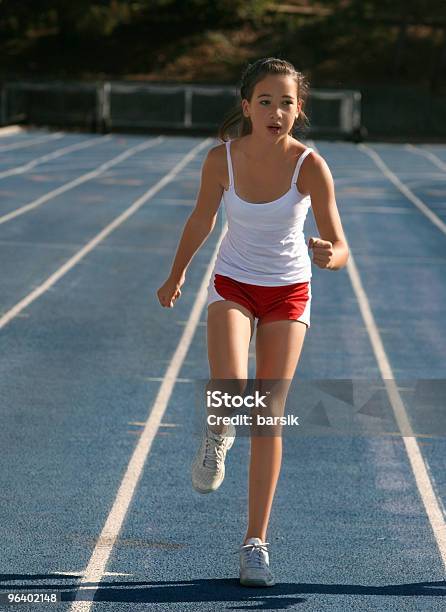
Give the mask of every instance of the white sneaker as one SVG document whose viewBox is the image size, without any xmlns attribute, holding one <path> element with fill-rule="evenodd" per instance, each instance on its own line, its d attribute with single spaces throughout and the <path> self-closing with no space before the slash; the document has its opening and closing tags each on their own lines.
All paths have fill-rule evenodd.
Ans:
<svg viewBox="0 0 446 612">
<path fill-rule="evenodd" d="M 234 442 L 236 433 L 234 425 L 230 424 L 224 434 L 220 435 L 213 432 L 206 422 L 206 428 L 201 443 L 194 461 L 192 465 L 192 484 L 195 490 L 201 493 L 208 493 L 217 490 L 223 481 L 225 476 L 225 466 L 224 464 L 226 453 L 232 446 Z"/>
<path fill-rule="evenodd" d="M 252 586 L 256 587 L 269 586 L 273 586 L 275 582 L 274 576 L 269 567 L 269 555 L 267 549 L 268 542 L 262 542 L 260 538 L 249 538 L 246 544 L 241 546 L 239 550 L 240 562 L 240 583 L 245 586 Z"/>
</svg>

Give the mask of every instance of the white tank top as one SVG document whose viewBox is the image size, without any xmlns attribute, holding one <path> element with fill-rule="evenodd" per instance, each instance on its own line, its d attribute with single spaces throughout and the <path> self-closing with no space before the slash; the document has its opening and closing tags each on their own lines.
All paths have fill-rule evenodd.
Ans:
<svg viewBox="0 0 446 612">
<path fill-rule="evenodd" d="M 305 158 L 313 149 L 307 147 L 297 160 L 289 190 L 279 198 L 271 202 L 256 204 L 241 199 L 235 191 L 233 171 L 230 148 L 231 141 L 226 141 L 226 149 L 230 184 L 228 190 L 224 190 L 222 198 L 228 222 L 228 229 L 224 236 L 217 254 L 213 273 L 221 274 L 242 282 L 265 286 L 276 286 L 308 281 L 312 278 L 311 263 L 303 231 L 304 224 L 311 200 L 309 195 L 305 196 L 298 191 L 296 183 L 300 168 Z"/>
</svg>

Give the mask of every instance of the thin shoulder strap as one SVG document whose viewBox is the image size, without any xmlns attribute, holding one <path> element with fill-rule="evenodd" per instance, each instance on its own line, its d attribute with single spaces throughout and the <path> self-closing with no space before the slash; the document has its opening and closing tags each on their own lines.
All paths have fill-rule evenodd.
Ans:
<svg viewBox="0 0 446 612">
<path fill-rule="evenodd" d="M 309 153 L 313 151 L 312 147 L 307 147 L 301 155 L 300 155 L 296 164 L 295 170 L 292 178 L 291 187 L 297 182 L 297 180 L 301 166 L 304 160 Z"/>
<path fill-rule="evenodd" d="M 225 144 L 226 146 L 227 162 L 228 166 L 229 178 L 229 188 L 234 185 L 232 184 L 234 183 L 233 176 L 233 170 L 230 149 L 231 140 L 227 140 Z"/>
</svg>

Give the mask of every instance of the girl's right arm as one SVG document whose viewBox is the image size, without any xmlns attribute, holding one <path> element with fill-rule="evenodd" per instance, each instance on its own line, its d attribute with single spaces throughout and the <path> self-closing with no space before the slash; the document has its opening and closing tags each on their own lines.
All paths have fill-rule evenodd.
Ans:
<svg viewBox="0 0 446 612">
<path fill-rule="evenodd" d="M 170 274 L 164 283 L 157 291 L 158 298 L 162 306 L 171 308 L 181 294 L 181 287 L 185 281 L 185 272 L 194 255 L 205 241 L 214 228 L 219 207 L 223 192 L 223 186 L 220 181 L 222 148 L 226 145 L 219 145 L 209 150 L 202 167 L 201 184 L 196 204 L 184 227 L 171 268 Z"/>
</svg>

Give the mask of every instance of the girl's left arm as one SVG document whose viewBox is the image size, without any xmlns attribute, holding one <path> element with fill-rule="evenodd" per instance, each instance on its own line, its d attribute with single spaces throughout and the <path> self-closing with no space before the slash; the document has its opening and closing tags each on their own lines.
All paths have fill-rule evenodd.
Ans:
<svg viewBox="0 0 446 612">
<path fill-rule="evenodd" d="M 346 264 L 349 257 L 349 248 L 343 230 L 336 202 L 333 177 L 325 160 L 318 154 L 308 155 L 311 159 L 305 169 L 305 183 L 311 199 L 311 203 L 320 238 L 311 237 L 308 246 L 313 249 L 313 262 L 321 268 L 336 270 L 343 268 Z"/>
</svg>

